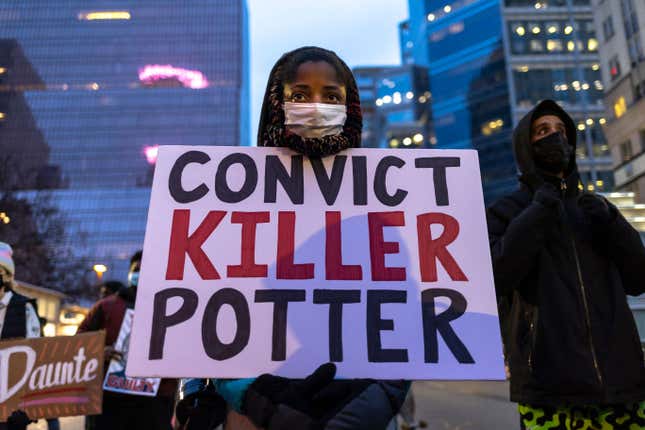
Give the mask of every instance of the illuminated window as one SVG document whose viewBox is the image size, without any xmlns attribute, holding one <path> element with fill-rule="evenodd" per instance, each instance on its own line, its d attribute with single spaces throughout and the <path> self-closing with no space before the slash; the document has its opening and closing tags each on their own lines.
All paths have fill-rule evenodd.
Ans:
<svg viewBox="0 0 645 430">
<path fill-rule="evenodd" d="M 541 31 L 541 29 L 539 25 L 533 25 L 531 29 L 532 33 L 535 34 L 539 34 Z"/>
<path fill-rule="evenodd" d="M 7 69 L 3 67 L 0 67 L 0 74 L 4 74 L 5 73 Z"/>
<path fill-rule="evenodd" d="M 414 143 L 419 144 L 420 144 L 423 142 L 424 138 L 422 134 L 418 133 L 414 135 L 413 138 Z"/>
<path fill-rule="evenodd" d="M 523 66 L 519 66 L 517 70 L 523 73 L 525 73 L 529 71 L 529 66 L 527 65 L 521 65 Z"/>
<path fill-rule="evenodd" d="M 526 30 L 525 29 L 522 25 L 518 25 L 515 29 L 515 32 L 520 36 L 524 36 L 526 34 Z"/>
<path fill-rule="evenodd" d="M 617 56 L 614 56 L 609 62 L 609 68 L 610 74 L 612 81 L 618 78 L 621 74 L 621 70 L 619 61 Z"/>
<path fill-rule="evenodd" d="M 481 127 L 481 131 L 483 135 L 488 136 L 494 133 L 499 132 L 500 132 L 505 122 L 501 119 L 497 119 L 484 123 Z"/>
<path fill-rule="evenodd" d="M 598 43 L 597 39 L 593 38 L 590 38 L 588 41 L 588 46 L 587 44 L 588 51 L 596 51 L 598 47 Z"/>
<path fill-rule="evenodd" d="M 412 139 L 409 137 L 407 137 L 403 139 L 403 145 L 406 146 L 410 146 L 412 143 Z"/>
<path fill-rule="evenodd" d="M 614 110 L 616 118 L 619 118 L 624 115 L 627 109 L 625 98 L 622 95 L 614 104 Z"/>
<path fill-rule="evenodd" d="M 391 148 L 395 148 L 399 146 L 399 140 L 397 139 L 392 139 L 389 141 L 389 145 Z"/>
<path fill-rule="evenodd" d="M 90 21 L 95 20 L 131 20 L 131 14 L 127 11 L 95 11 L 93 12 L 82 12 L 78 14 L 78 19 Z"/>
<path fill-rule="evenodd" d="M 554 23 L 548 25 L 547 30 L 548 33 L 551 34 L 557 33 L 559 31 L 559 27 L 558 24 Z"/>
<path fill-rule="evenodd" d="M 543 52 L 544 50 L 544 46 L 541 40 L 538 40 L 534 39 L 530 41 L 530 50 L 534 52 Z"/>
<path fill-rule="evenodd" d="M 573 27 L 569 25 L 567 25 L 564 29 L 565 34 L 568 35 L 572 33 L 573 31 Z"/>
<path fill-rule="evenodd" d="M 547 43 L 547 50 L 551 52 L 559 52 L 563 51 L 563 44 L 561 40 L 557 39 L 553 40 L 548 40 Z"/>
<path fill-rule="evenodd" d="M 6 116 L 6 114 L 2 112 L 0 112 L 0 120 L 4 120 Z"/>
</svg>

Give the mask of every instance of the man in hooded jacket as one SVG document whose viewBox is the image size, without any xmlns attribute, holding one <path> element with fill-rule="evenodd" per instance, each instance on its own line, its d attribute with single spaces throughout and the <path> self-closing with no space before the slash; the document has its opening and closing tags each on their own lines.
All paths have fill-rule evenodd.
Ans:
<svg viewBox="0 0 645 430">
<path fill-rule="evenodd" d="M 547 100 L 540 103 L 520 121 L 513 134 L 513 147 L 520 176 L 520 189 L 494 203 L 488 210 L 488 230 L 506 354 L 511 374 L 511 400 L 518 403 L 522 428 L 592 428 L 645 428 L 645 370 L 639 336 L 625 295 L 639 295 L 645 291 L 645 251 L 639 235 L 612 204 L 597 194 L 582 192 L 575 158 L 576 128 L 568 114 L 553 101 Z"/>
</svg>

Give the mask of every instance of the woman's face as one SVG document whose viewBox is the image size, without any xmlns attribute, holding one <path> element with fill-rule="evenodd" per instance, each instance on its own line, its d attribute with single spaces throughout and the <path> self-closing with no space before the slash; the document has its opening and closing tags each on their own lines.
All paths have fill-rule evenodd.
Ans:
<svg viewBox="0 0 645 430">
<path fill-rule="evenodd" d="M 299 65 L 293 81 L 284 84 L 283 96 L 285 102 L 306 103 L 346 104 L 346 87 L 339 80 L 335 69 L 328 63 L 324 61 L 308 61 Z"/>
</svg>

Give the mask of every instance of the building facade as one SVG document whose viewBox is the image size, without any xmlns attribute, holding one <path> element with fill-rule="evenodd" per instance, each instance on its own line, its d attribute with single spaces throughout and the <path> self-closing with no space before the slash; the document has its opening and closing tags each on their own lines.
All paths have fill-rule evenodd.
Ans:
<svg viewBox="0 0 645 430">
<path fill-rule="evenodd" d="M 20 149 L 26 134 L 39 149 L 37 159 L 32 163 L 40 173 L 41 185 L 36 181 L 24 195 L 43 193 L 42 188 L 48 188 L 53 200 L 68 219 L 67 247 L 86 260 L 89 268 L 98 263 L 107 265 L 109 278 L 124 278 L 130 254 L 143 246 L 150 186 L 158 145 L 249 145 L 249 59 L 247 10 L 244 0 L 190 0 L 179 2 L 172 0 L 85 1 L 73 0 L 57 3 L 56 7 L 43 0 L 0 2 L 0 136 L 5 136 L 0 147 L 10 154 Z"/>
<path fill-rule="evenodd" d="M 503 27 L 509 86 L 509 93 L 514 124 L 541 100 L 547 98 L 555 100 L 572 116 L 578 130 L 577 151 L 578 166 L 583 184 L 590 191 L 607 191 L 613 189 L 613 178 L 609 148 L 601 126 L 606 123 L 603 99 L 604 86 L 600 68 L 599 44 L 593 18 L 593 8 L 590 0 L 504 0 L 502 8 L 503 14 Z"/>
<path fill-rule="evenodd" d="M 400 66 L 360 67 L 353 70 L 359 90 L 363 115 L 363 125 L 362 146 L 377 148 L 409 148 L 430 147 L 436 143 L 432 127 L 431 103 L 429 89 L 428 70 L 424 67 L 413 65 L 404 65 Z"/>
<path fill-rule="evenodd" d="M 645 25 L 645 3 L 637 0 L 593 0 L 594 19 L 599 36 L 600 65 L 605 86 L 605 101 L 607 122 L 604 127 L 613 160 L 616 189 L 633 192 L 638 203 L 645 203 L 645 57 L 643 48 L 645 44 Z"/>
<path fill-rule="evenodd" d="M 610 189 L 612 185 L 611 163 L 600 125 L 605 122 L 597 45 L 589 0 L 463 0 L 445 1 L 431 0 L 419 1 L 411 0 L 409 4 L 410 18 L 399 26 L 403 63 L 428 66 L 434 128 L 438 148 L 473 148 L 478 150 L 486 202 L 490 202 L 517 187 L 517 175 L 511 145 L 513 128 L 525 113 L 540 100 L 550 98 L 557 100 L 575 119 L 579 132 L 578 157 L 583 180 L 589 189 Z"/>
</svg>

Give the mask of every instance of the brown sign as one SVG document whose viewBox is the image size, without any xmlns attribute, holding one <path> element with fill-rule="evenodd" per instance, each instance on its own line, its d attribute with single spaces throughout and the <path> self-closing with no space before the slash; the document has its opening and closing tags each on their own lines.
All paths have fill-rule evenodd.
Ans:
<svg viewBox="0 0 645 430">
<path fill-rule="evenodd" d="M 4 422 L 12 412 L 19 409 L 25 411 L 31 419 L 67 416 L 100 414 L 101 413 L 104 345 L 105 332 L 101 331 L 70 336 L 0 341 L 0 422 Z"/>
</svg>

